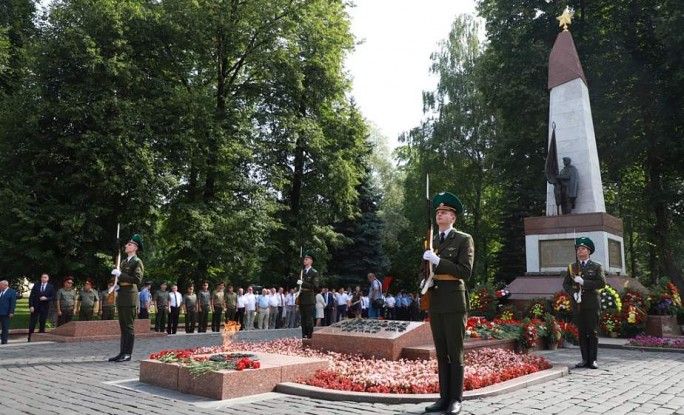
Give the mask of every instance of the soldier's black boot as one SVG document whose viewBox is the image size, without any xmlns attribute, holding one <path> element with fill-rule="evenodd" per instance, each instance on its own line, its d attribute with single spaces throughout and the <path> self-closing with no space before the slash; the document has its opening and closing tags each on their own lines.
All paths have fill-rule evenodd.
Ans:
<svg viewBox="0 0 684 415">
<path fill-rule="evenodd" d="M 451 374 L 452 398 L 448 407 L 445 414 L 457 414 L 461 412 L 462 401 L 463 397 L 464 371 L 463 365 L 457 364 L 451 364 Z"/>
<path fill-rule="evenodd" d="M 119 354 L 115 356 L 108 359 L 108 361 L 113 362 L 117 361 L 125 352 L 125 336 L 123 333 L 120 338 L 120 350 Z"/>
<path fill-rule="evenodd" d="M 588 351 L 589 349 L 589 358 L 588 362 L 587 367 L 591 369 L 598 369 L 597 359 L 598 343 L 598 339 L 596 334 L 588 339 L 589 346 Z"/>
<path fill-rule="evenodd" d="M 587 366 L 589 361 L 588 350 L 588 339 L 585 335 L 581 335 L 579 339 L 581 355 L 582 357 L 582 361 L 576 364 L 575 367 L 580 368 L 585 367 Z"/>
<path fill-rule="evenodd" d="M 440 399 L 433 404 L 425 408 L 425 413 L 438 412 L 442 412 L 449 408 L 450 403 L 451 379 L 450 373 L 451 369 L 451 365 L 447 362 L 442 363 L 438 361 L 439 372 L 438 370 L 439 385 Z"/>
<path fill-rule="evenodd" d="M 133 344 L 133 336 L 127 333 L 122 335 L 122 352 L 116 360 L 113 361 L 117 362 L 123 362 L 131 360 L 131 355 Z"/>
</svg>

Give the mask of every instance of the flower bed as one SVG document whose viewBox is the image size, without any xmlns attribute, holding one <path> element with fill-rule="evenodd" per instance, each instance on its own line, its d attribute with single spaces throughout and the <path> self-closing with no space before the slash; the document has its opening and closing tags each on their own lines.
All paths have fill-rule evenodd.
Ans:
<svg viewBox="0 0 684 415">
<path fill-rule="evenodd" d="M 320 371 L 312 378 L 300 380 L 303 384 L 330 389 L 364 392 L 406 394 L 439 393 L 436 360 L 422 361 L 410 361 L 406 360 L 394 361 L 359 359 L 350 355 L 347 358 L 333 362 L 330 370 Z M 485 348 L 466 354 L 464 390 L 477 389 L 550 368 L 551 364 L 546 359 L 534 355 L 516 354 L 507 350 Z"/>
<path fill-rule="evenodd" d="M 629 346 L 646 347 L 661 348 L 665 348 L 684 349 L 684 338 L 668 338 L 648 336 L 638 336 L 634 338 L 629 340 L 628 343 Z"/>
</svg>

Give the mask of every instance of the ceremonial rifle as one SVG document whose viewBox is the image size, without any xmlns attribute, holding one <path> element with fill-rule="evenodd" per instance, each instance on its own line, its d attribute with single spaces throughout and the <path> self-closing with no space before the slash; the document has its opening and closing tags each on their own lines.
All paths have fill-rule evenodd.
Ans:
<svg viewBox="0 0 684 415">
<path fill-rule="evenodd" d="M 429 185 L 429 175 L 426 175 L 426 194 L 427 216 L 427 228 L 424 243 L 424 249 L 432 251 L 433 249 L 433 221 L 432 202 L 430 198 Z M 421 291 L 421 295 L 426 297 L 426 294 L 432 283 L 434 277 L 434 273 L 432 264 L 429 260 L 425 260 L 423 266 L 423 279 L 421 283 L 422 288 Z M 421 308 L 423 308 L 423 298 L 421 298 Z M 428 304 L 428 301 L 424 302 Z"/>
<path fill-rule="evenodd" d="M 300 263 L 301 265 L 299 281 L 303 281 L 303 274 L 304 270 L 303 259 L 303 249 L 301 245 L 300 248 Z M 299 304 L 299 296 L 301 292 L 302 284 L 298 284 L 298 288 L 294 295 L 295 303 L 295 304 Z"/>
<path fill-rule="evenodd" d="M 574 240 L 575 256 L 576 260 L 573 272 L 574 270 L 572 278 L 574 282 L 574 275 L 582 275 L 582 271 L 580 266 L 580 262 L 578 257 L 577 250 L 578 246 L 576 242 L 577 240 L 575 232 L 573 232 L 574 236 Z M 582 287 L 579 283 L 575 283 L 575 291 L 573 295 L 577 304 L 577 311 L 579 312 L 581 307 L 582 295 Z"/>
<path fill-rule="evenodd" d="M 117 252 L 116 263 L 115 265 L 117 270 L 120 270 L 121 255 L 120 244 L 120 223 L 117 223 L 116 242 L 117 248 Z M 107 303 L 111 304 L 115 303 L 116 287 L 118 284 L 118 276 L 115 276 L 114 284 L 108 291 L 107 299 Z"/>
</svg>

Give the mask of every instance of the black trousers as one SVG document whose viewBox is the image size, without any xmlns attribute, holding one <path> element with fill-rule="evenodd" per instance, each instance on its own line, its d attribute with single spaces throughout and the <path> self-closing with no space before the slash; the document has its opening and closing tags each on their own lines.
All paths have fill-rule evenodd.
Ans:
<svg viewBox="0 0 684 415">
<path fill-rule="evenodd" d="M 209 310 L 207 306 L 202 306 L 201 309 L 198 314 L 198 332 L 202 333 L 207 331 Z"/>
<path fill-rule="evenodd" d="M 577 328 L 578 328 L 580 348 L 582 357 L 582 361 L 589 363 L 597 361 L 598 339 L 598 332 L 600 313 L 599 309 L 585 309 L 584 307 L 580 307 L 580 311 L 575 313 L 576 318 L 575 319 Z"/>
<path fill-rule="evenodd" d="M 300 310 L 302 333 L 302 338 L 311 338 L 313 331 L 313 319 L 315 306 L 314 304 L 300 305 Z"/>
<path fill-rule="evenodd" d="M 198 312 L 194 309 L 186 312 L 185 319 L 185 332 L 188 333 L 194 333 L 197 322 Z"/>
<path fill-rule="evenodd" d="M 168 311 L 164 305 L 163 307 L 158 307 L 155 316 L 155 332 L 163 332 L 166 327 Z"/>
<path fill-rule="evenodd" d="M 223 308 L 221 307 L 214 307 L 214 311 L 212 317 L 211 328 L 212 332 L 219 332 L 222 324 Z"/>
<path fill-rule="evenodd" d="M 236 317 L 237 313 L 237 309 L 235 308 L 226 308 L 225 314 L 226 320 L 226 322 L 231 321 L 237 321 Z M 244 315 L 244 307 L 243 309 L 243 317 Z"/>
<path fill-rule="evenodd" d="M 35 330 L 36 325 L 37 325 L 39 321 L 39 332 L 44 334 L 45 330 L 47 317 L 50 305 L 46 304 L 37 308 L 34 308 L 34 312 L 30 314 L 29 333 L 28 337 L 30 341 L 31 335 Z"/>
<path fill-rule="evenodd" d="M 73 319 L 73 312 L 74 312 L 73 308 L 69 309 L 66 309 L 62 310 L 62 315 L 58 317 L 58 326 L 60 326 L 68 323 L 72 321 Z"/>
<path fill-rule="evenodd" d="M 169 320 L 167 327 L 167 334 L 176 334 L 178 326 L 180 310 L 180 307 L 170 307 Z"/>
<path fill-rule="evenodd" d="M 238 308 L 236 313 L 235 316 L 235 321 L 237 321 L 240 325 L 240 330 L 245 330 L 244 325 L 245 309 L 244 307 L 242 308 Z"/>
<path fill-rule="evenodd" d="M 146 308 L 140 308 L 138 319 L 149 319 L 149 310 Z"/>
</svg>

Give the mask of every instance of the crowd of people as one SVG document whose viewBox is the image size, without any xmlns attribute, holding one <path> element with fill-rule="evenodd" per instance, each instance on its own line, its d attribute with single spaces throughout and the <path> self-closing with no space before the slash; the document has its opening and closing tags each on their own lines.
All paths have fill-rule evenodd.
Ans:
<svg viewBox="0 0 684 415">
<path fill-rule="evenodd" d="M 301 323 L 296 288 L 286 290 L 282 287 L 261 288 L 250 285 L 245 289 L 228 286 L 221 282 L 210 288 L 210 283 L 205 280 L 197 292 L 193 286 L 189 286 L 184 294 L 179 293 L 177 286 L 162 282 L 156 290 L 152 290 L 153 281 L 145 281 L 138 295 L 137 319 L 152 319 L 155 331 L 176 335 L 181 314 L 185 316 L 185 333 L 219 332 L 223 324 L 228 321 L 237 321 L 241 326 L 241 330 L 293 328 L 299 327 Z M 57 289 L 50 283 L 48 274 L 42 274 L 41 281 L 34 284 L 36 295 L 35 312 L 29 328 L 31 333 L 37 328 L 43 333 L 48 322 L 54 327 L 68 323 L 77 316 L 79 321 L 116 319 L 116 290 L 112 291 L 113 280 L 101 292 L 94 289 L 92 280 L 87 280 L 80 289 L 73 286 L 74 279 L 68 276 L 62 280 L 62 287 Z M 324 286 L 316 292 L 315 326 L 327 326 L 348 318 L 379 318 L 409 321 L 423 321 L 426 314 L 420 310 L 420 299 L 417 294 L 401 291 L 395 296 L 391 293 L 378 293 L 370 289 L 362 290 L 360 286 L 334 289 Z M 376 308 L 371 303 L 371 299 L 379 300 Z"/>
<path fill-rule="evenodd" d="M 154 313 L 155 331 L 173 334 L 177 332 L 180 315 L 185 315 L 185 333 L 218 331 L 226 321 L 237 321 L 243 330 L 293 328 L 300 327 L 301 321 L 296 289 L 286 290 L 282 287 L 257 287 L 250 285 L 245 289 L 241 287 L 236 290 L 233 286 L 225 287 L 224 283 L 219 283 L 211 290 L 209 282 L 203 282 L 201 290 L 196 293 L 193 286 L 188 287 L 185 294 L 179 294 L 177 285 L 172 285 L 169 291 L 167 283 L 162 283 L 154 293 L 150 293 L 148 283 L 140 292 L 140 308 L 139 318 L 149 318 L 150 313 Z M 420 300 L 416 294 L 400 292 L 396 297 L 390 293 L 379 297 L 381 304 L 377 309 L 377 316 L 373 316 L 373 309 L 368 293 L 363 292 L 358 285 L 354 290 L 341 288 L 333 290 L 323 286 L 316 294 L 315 317 L 315 326 L 327 326 L 346 318 L 382 318 L 412 321 L 420 321 L 424 319 L 424 315 L 419 306 Z"/>
</svg>

